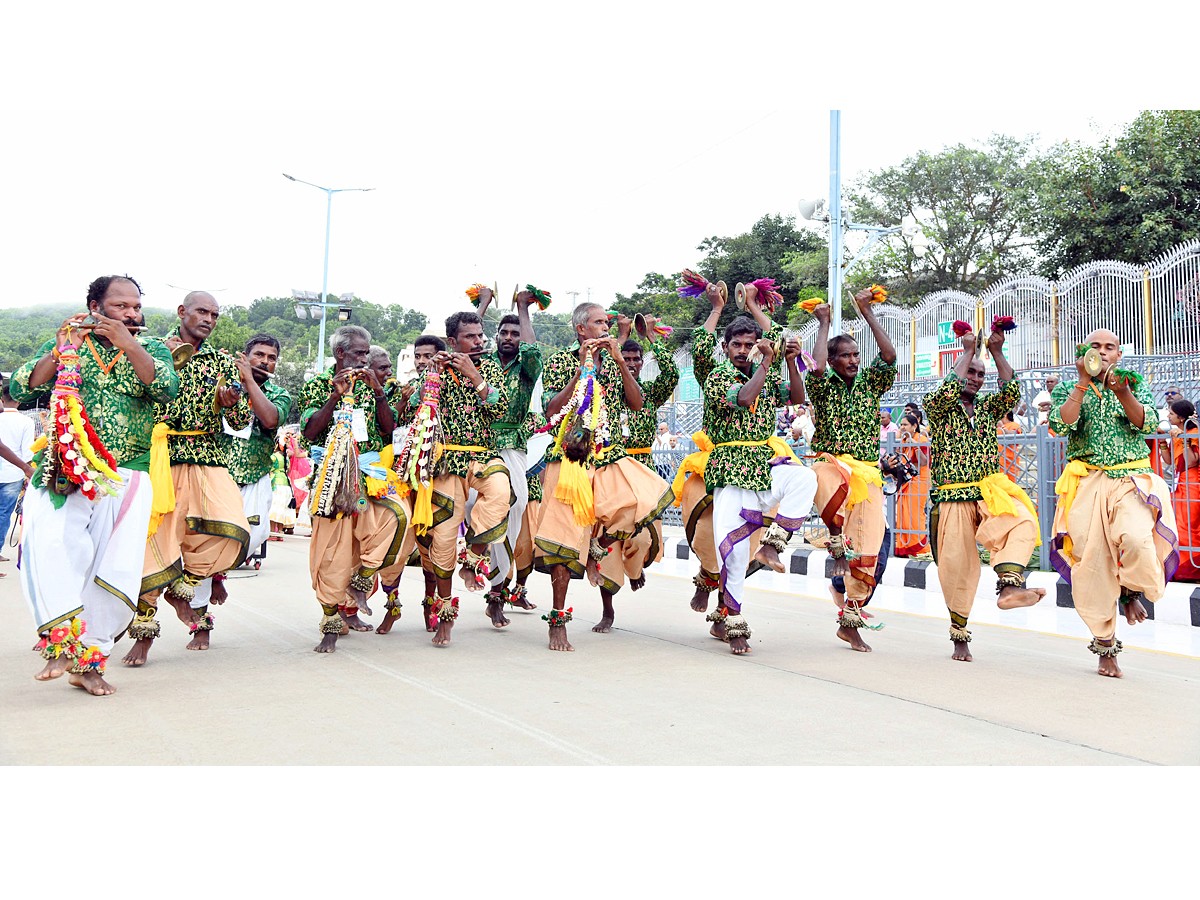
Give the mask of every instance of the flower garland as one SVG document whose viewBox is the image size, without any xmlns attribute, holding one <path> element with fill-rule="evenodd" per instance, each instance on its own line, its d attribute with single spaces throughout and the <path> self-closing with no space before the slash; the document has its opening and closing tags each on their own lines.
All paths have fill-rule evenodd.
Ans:
<svg viewBox="0 0 1200 900">
<path fill-rule="evenodd" d="M 76 674 L 86 674 L 90 672 L 102 676 L 105 672 L 107 659 L 97 646 L 91 646 L 77 657 L 71 671 Z"/>
<path fill-rule="evenodd" d="M 60 658 L 65 655 L 69 658 L 76 659 L 84 653 L 84 646 L 80 638 L 86 626 L 84 622 L 78 616 L 71 619 L 52 629 L 39 642 L 36 648 L 43 658 L 48 660 Z"/>
<path fill-rule="evenodd" d="M 395 460 L 394 470 L 416 494 L 411 521 L 418 535 L 424 535 L 433 524 L 432 501 L 432 483 L 437 466 L 443 455 L 444 436 L 439 411 L 441 375 L 431 369 L 425 373 L 420 404 Z"/>
<path fill-rule="evenodd" d="M 547 621 L 550 627 L 561 627 L 573 620 L 573 607 L 562 610 L 551 609 L 546 615 L 541 616 L 542 620 Z"/>
<path fill-rule="evenodd" d="M 58 360 L 56 380 L 51 396 L 50 413 L 53 429 L 33 444 L 33 452 L 42 452 L 40 467 L 41 485 L 54 494 L 64 496 L 78 489 L 90 500 L 96 500 L 100 494 L 114 495 L 122 480 L 116 471 L 117 463 L 93 429 L 79 394 L 83 382 L 78 345 L 68 342 L 54 352 Z"/>
</svg>

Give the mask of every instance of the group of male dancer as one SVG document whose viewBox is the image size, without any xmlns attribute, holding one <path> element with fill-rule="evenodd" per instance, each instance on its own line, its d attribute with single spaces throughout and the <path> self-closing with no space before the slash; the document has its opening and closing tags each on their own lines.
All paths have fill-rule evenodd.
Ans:
<svg viewBox="0 0 1200 900">
<path fill-rule="evenodd" d="M 361 326 L 340 327 L 331 338 L 334 364 L 309 380 L 297 402 L 302 437 L 314 456 L 310 577 L 321 611 L 319 652 L 330 653 L 350 630 L 388 634 L 400 616 L 399 583 L 406 565 L 420 565 L 425 579 L 422 619 L 436 646 L 448 646 L 460 607 L 453 582 L 483 595 L 485 611 L 496 629 L 509 625 L 504 606 L 533 610 L 525 583 L 533 569 L 550 575 L 549 648 L 569 651 L 567 589 L 572 578 L 585 578 L 600 591 L 603 612 L 594 632 L 611 631 L 617 591 L 643 587 L 645 567 L 662 557 L 661 513 L 673 501 L 682 505 L 685 532 L 700 564 L 691 605 L 737 656 L 750 652 L 750 627 L 743 613 L 745 576 L 761 567 L 784 572 L 780 555 L 814 507 L 828 529 L 834 574 L 847 576 L 836 636 L 859 652 L 872 650 L 862 637 L 885 525 L 879 458 L 878 409 L 896 374 L 896 350 L 873 312 L 870 289 L 855 294 L 855 306 L 880 350 L 865 369 L 853 337 L 829 334 L 830 307 L 817 304 L 818 334 L 811 359 L 765 312 L 752 285 L 744 290 L 744 309 L 724 328 L 718 362 L 715 327 L 729 298 L 720 282 L 704 288 L 711 314 L 693 335 L 692 352 L 704 399 L 703 430 L 670 486 L 648 459 L 659 408 L 671 397 L 680 375 L 651 318 L 635 339 L 629 320 L 590 302 L 573 309 L 574 343 L 542 361 L 529 310 L 545 296 L 532 287 L 516 295 L 487 353 L 482 315 L 495 298 L 479 285 L 478 307 L 448 317 L 445 338 L 425 334 L 414 343 L 417 376 L 402 386 L 391 378 L 391 356 Z M 89 285 L 86 312 L 71 317 L 11 381 L 17 401 L 76 396 L 116 467 L 100 492 L 71 488 L 70 471 L 94 488 L 69 442 L 84 424 L 52 415 L 24 507 L 21 577 L 46 662 L 38 680 L 61 677 L 97 696 L 113 693 L 103 674 L 116 641 L 126 633 L 134 642 L 123 663 L 142 666 L 159 631 L 157 597 L 163 596 L 192 634 L 188 649 L 206 650 L 214 622 L 208 605 L 225 602 L 224 575 L 264 538 L 270 503 L 270 454 L 293 401 L 271 378 L 280 354 L 277 339 L 257 334 L 236 357 L 208 344 L 220 310 L 209 293 L 190 292 L 178 309 L 179 325 L 161 339 L 142 334 L 141 290 L 128 276 L 107 276 Z M 1051 550 L 1055 567 L 1074 584 L 1076 608 L 1091 631 L 1100 674 L 1119 677 L 1116 615 L 1133 624 L 1147 618 L 1141 601 L 1161 599 L 1177 550 L 1169 493 L 1146 459 L 1144 436 L 1156 427 L 1149 389 L 1115 369 L 1121 353 L 1117 335 L 1101 329 L 1087 338 L 1106 367 L 1099 378 L 1078 363 L 1079 378 L 1056 387 L 1050 425 L 1069 439 Z M 1000 329 L 986 338 L 1000 388 L 981 397 L 986 369 L 974 334 L 964 334 L 959 362 L 924 403 L 931 422 L 932 542 L 950 618 L 954 660 L 970 661 L 968 622 L 980 574 L 977 544 L 990 551 L 1000 609 L 1034 605 L 1046 592 L 1027 587 L 1024 574 L 1041 535 L 1032 501 L 1000 471 L 996 424 L 1020 399 Z M 776 409 L 809 399 L 818 414 L 809 465 L 774 435 Z M 530 468 L 526 447 L 535 430 L 550 434 L 543 473 Z M 378 628 L 362 620 L 377 589 L 388 597 Z M 339 440 L 353 444 L 350 473 L 331 465 Z M 654 354 L 661 374 L 650 382 L 639 379 L 646 354 Z M 346 483 L 358 499 L 350 509 L 334 501 Z M 532 401 L 540 377 L 542 413 Z"/>
</svg>

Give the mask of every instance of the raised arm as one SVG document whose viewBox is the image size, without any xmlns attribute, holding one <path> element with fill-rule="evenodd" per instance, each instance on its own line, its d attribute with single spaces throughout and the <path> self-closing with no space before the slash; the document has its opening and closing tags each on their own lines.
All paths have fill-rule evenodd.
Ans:
<svg viewBox="0 0 1200 900">
<path fill-rule="evenodd" d="M 881 359 L 890 365 L 895 364 L 897 357 L 895 347 L 877 319 L 873 310 L 872 293 L 870 289 L 864 289 L 855 295 L 854 300 L 861 318 L 868 326 L 877 344 Z"/>
</svg>

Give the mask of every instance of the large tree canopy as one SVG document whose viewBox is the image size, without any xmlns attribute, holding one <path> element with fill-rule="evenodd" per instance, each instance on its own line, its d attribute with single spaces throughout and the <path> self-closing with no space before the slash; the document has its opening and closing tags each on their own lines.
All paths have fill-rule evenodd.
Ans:
<svg viewBox="0 0 1200 900">
<path fill-rule="evenodd" d="M 1085 263 L 1107 259 L 1146 264 L 1181 243 L 1200 236 L 1200 110 L 1147 111 L 1139 115 L 1118 138 L 1093 148 L 1074 143 L 1062 144 L 1042 160 L 1031 219 L 1040 234 L 1041 270 L 1048 278 Z"/>
<path fill-rule="evenodd" d="M 977 292 L 1001 277 L 1025 271 L 1032 265 L 1031 242 L 1021 230 L 1031 194 L 1032 141 L 994 134 L 980 149 L 960 144 L 936 153 L 921 152 L 896 166 L 869 174 L 848 191 L 853 221 L 871 225 L 896 226 L 906 217 L 914 218 L 930 244 L 923 258 L 914 253 L 911 239 L 896 235 L 865 261 L 856 261 L 846 281 L 850 285 L 873 280 L 886 281 L 896 302 L 912 301 L 935 290 L 952 289 Z"/>
</svg>

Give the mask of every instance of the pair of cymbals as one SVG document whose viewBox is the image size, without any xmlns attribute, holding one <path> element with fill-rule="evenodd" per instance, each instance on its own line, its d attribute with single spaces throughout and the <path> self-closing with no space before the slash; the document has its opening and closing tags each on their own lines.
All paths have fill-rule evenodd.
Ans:
<svg viewBox="0 0 1200 900">
<path fill-rule="evenodd" d="M 740 282 L 735 285 L 735 303 L 738 309 L 742 311 L 746 310 L 746 304 L 748 299 L 757 299 L 757 288 L 752 284 L 748 285 Z M 724 288 L 724 283 L 720 282 L 719 287 Z"/>
</svg>

